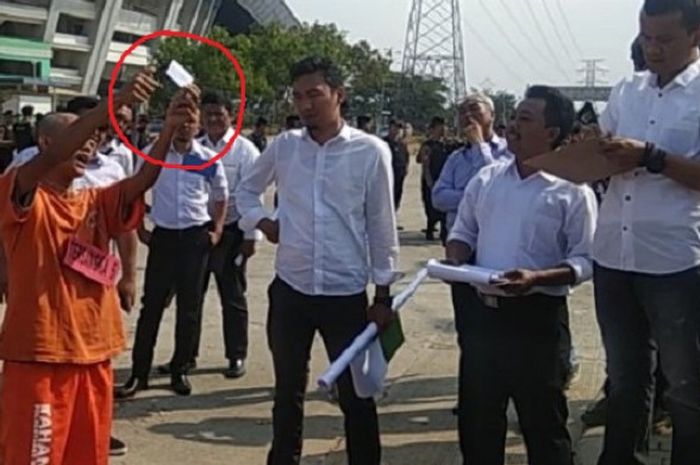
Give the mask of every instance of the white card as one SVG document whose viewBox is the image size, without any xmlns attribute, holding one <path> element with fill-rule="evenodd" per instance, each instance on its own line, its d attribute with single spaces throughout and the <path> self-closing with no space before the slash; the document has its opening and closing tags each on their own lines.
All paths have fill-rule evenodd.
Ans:
<svg viewBox="0 0 700 465">
<path fill-rule="evenodd" d="M 194 83 L 194 78 L 181 64 L 174 60 L 170 64 L 166 72 L 167 76 L 171 78 L 175 84 L 177 84 L 181 88 L 186 87 Z"/>
</svg>

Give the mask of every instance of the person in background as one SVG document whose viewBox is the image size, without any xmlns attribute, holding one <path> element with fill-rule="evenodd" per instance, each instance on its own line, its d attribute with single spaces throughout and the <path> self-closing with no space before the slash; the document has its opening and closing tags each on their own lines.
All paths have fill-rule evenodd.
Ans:
<svg viewBox="0 0 700 465">
<path fill-rule="evenodd" d="M 391 151 L 392 155 L 392 166 L 394 181 L 394 203 L 395 209 L 398 213 L 403 195 L 404 182 L 407 175 L 409 162 L 409 156 L 407 147 L 403 139 L 404 123 L 398 120 L 393 119 L 390 121 L 388 134 L 384 139 Z"/>
<path fill-rule="evenodd" d="M 17 153 L 27 148 L 35 145 L 33 117 L 34 113 L 34 106 L 28 105 L 21 108 L 21 119 L 14 124 L 12 131 L 15 145 L 15 149 Z"/>
<path fill-rule="evenodd" d="M 143 113 L 138 115 L 137 122 L 136 121 L 135 129 L 130 138 L 132 142 L 138 149 L 142 150 L 146 147 L 151 143 L 151 138 L 148 129 L 149 123 L 149 119 L 148 115 Z"/>
<path fill-rule="evenodd" d="M 122 166 L 127 176 L 131 176 L 134 171 L 135 158 L 132 152 L 120 139 L 111 125 L 105 133 L 105 141 L 99 151 L 108 157 L 113 159 Z M 123 106 L 115 110 L 115 118 L 123 134 L 127 135 L 131 132 L 131 128 L 133 121 L 133 112 L 131 108 Z"/>
<path fill-rule="evenodd" d="M 369 134 L 374 134 L 373 119 L 370 115 L 359 115 L 356 119 L 356 128 Z"/>
<path fill-rule="evenodd" d="M 170 386 L 176 394 L 186 396 L 191 394 L 192 388 L 188 377 L 201 323 L 204 282 L 211 249 L 219 244 L 223 233 L 227 209 L 228 189 L 225 171 L 221 159 L 202 170 L 169 169 L 163 173 L 153 187 L 150 217 L 156 228 L 151 233 L 141 226 L 140 236 L 149 248 L 145 276 L 143 305 L 139 315 L 132 355 L 132 370 L 127 382 L 115 390 L 116 398 L 123 399 L 133 397 L 138 392 L 149 388 L 149 380 L 159 328 L 168 299 L 175 290 L 177 312 L 174 353 L 170 362 Z M 198 107 L 197 119 L 181 126 L 173 136 L 165 162 L 189 166 L 201 166 L 214 158 L 217 154 L 194 139 L 200 128 L 200 111 Z"/>
<path fill-rule="evenodd" d="M 261 116 L 256 121 L 253 131 L 250 136 L 250 139 L 257 148 L 259 152 L 263 152 L 266 148 L 268 143 L 267 138 L 268 124 L 269 124 L 267 119 Z"/>
<path fill-rule="evenodd" d="M 298 115 L 288 115 L 285 120 L 285 131 L 293 130 L 302 128 L 303 126 L 301 119 Z"/>
<path fill-rule="evenodd" d="M 346 95 L 341 69 L 327 58 L 310 57 L 294 65 L 291 70 L 294 104 L 306 127 L 302 130 L 288 131 L 276 138 L 256 162 L 237 190 L 236 199 L 243 217 L 240 224 L 244 231 L 261 230 L 272 243 L 278 243 L 275 267 L 276 275 L 269 289 L 268 342 L 272 352 L 275 378 L 272 445 L 267 461 L 268 465 L 298 465 L 301 459 L 305 393 L 308 381 L 310 353 L 316 332 L 320 332 L 330 359 L 336 359 L 371 320 L 384 330 L 392 321 L 390 286 L 401 276 L 396 271 L 398 244 L 391 181 L 391 155 L 387 145 L 378 138 L 351 127 L 342 118 L 340 110 Z M 349 465 L 380 465 L 381 449 L 376 405 L 373 399 L 361 399 L 356 394 L 350 373 L 346 371 L 338 380 L 339 404 L 344 416 Z M 260 197 L 271 183 L 277 183 L 280 205 L 278 219 L 271 219 Z M 377 286 L 373 305 L 368 305 L 366 290 L 370 279 Z"/>
<path fill-rule="evenodd" d="M 601 141 L 601 152 L 625 173 L 613 176 L 602 202 L 593 250 L 596 309 L 607 357 L 607 372 L 610 380 L 604 446 L 599 465 L 627 464 L 640 465 L 649 462 L 649 426 L 654 394 L 654 374 L 657 352 L 668 383 L 664 398 L 673 423 L 671 465 L 697 465 L 700 434 L 700 359 L 697 352 L 700 335 L 700 159 L 700 106 L 694 103 L 700 101 L 700 5 L 696 0 L 646 0 L 639 15 L 640 39 L 648 70 L 621 81 L 613 90 L 600 122 L 602 133 L 611 135 Z"/>
<path fill-rule="evenodd" d="M 446 124 L 443 117 L 433 117 L 428 129 L 428 139 L 421 147 L 417 159 L 422 168 L 421 186 L 422 198 L 427 221 L 425 234 L 428 241 L 434 241 L 435 227 L 440 223 L 440 239 L 444 243 L 447 236 L 447 231 L 445 213 L 435 209 L 432 200 L 432 190 L 450 154 L 448 145 L 445 139 L 446 131 Z"/>
<path fill-rule="evenodd" d="M 568 407 L 564 389 L 569 369 L 561 354 L 570 350 L 570 334 L 561 330 L 569 321 L 567 297 L 573 287 L 591 279 L 593 270 L 590 254 L 597 214 L 595 196 L 589 187 L 574 184 L 527 167 L 524 161 L 557 148 L 570 135 L 575 117 L 573 102 L 556 89 L 544 86 L 532 86 L 518 107 L 510 147 L 516 159 L 502 163 L 493 163 L 479 171 L 466 188 L 446 249 L 447 263 L 457 266 L 469 263 L 505 272 L 501 281 L 483 286 L 466 286 L 459 310 L 462 337 L 459 400 L 459 439 L 465 464 L 500 465 L 504 463 L 507 426 L 506 411 L 509 399 L 514 401 L 530 464 L 574 465 L 572 444 L 567 428 Z"/>
<path fill-rule="evenodd" d="M 14 148 L 14 143 L 12 129 L 12 123 L 14 118 L 13 111 L 9 110 L 5 112 L 4 111 L 2 123 L 0 123 L 0 174 L 2 174 L 12 161 Z"/>
</svg>

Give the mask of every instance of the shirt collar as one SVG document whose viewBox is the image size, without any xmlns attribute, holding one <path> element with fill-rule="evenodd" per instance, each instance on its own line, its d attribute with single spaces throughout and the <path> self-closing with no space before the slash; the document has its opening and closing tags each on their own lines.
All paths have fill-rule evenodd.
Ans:
<svg viewBox="0 0 700 465">
<path fill-rule="evenodd" d="M 327 145 L 337 140 L 342 140 L 347 141 L 351 139 L 353 129 L 343 120 L 343 124 L 339 133 L 334 138 L 329 140 L 326 144 Z M 303 127 L 301 131 L 302 137 L 317 144 L 316 140 L 313 140 L 307 127 Z"/>
<path fill-rule="evenodd" d="M 223 143 L 226 144 L 234 137 L 235 131 L 229 127 L 223 136 L 216 145 L 210 138 L 208 134 L 205 134 L 203 138 L 201 139 L 204 145 L 210 148 L 217 148 L 219 144 Z"/>
<path fill-rule="evenodd" d="M 182 156 L 190 154 L 198 154 L 202 152 L 201 147 L 203 146 L 197 141 L 198 140 L 193 138 L 191 143 L 191 147 L 189 151 L 188 152 L 184 154 L 180 154 L 176 149 L 173 142 L 171 142 L 170 151 L 172 153 Z"/>
<path fill-rule="evenodd" d="M 692 63 L 683 71 L 675 77 L 667 87 L 671 84 L 675 84 L 685 88 L 695 80 L 700 77 L 700 59 L 699 59 Z M 646 85 L 652 88 L 658 88 L 658 75 L 650 72 L 647 75 Z"/>
<path fill-rule="evenodd" d="M 516 179 L 524 182 L 529 181 L 533 179 L 541 179 L 550 184 L 555 183 L 559 178 L 545 171 L 540 170 L 530 176 L 526 178 L 522 178 L 517 168 L 517 161 L 514 154 L 509 152 L 511 156 L 509 161 L 505 162 L 508 164 L 507 172 Z"/>
</svg>

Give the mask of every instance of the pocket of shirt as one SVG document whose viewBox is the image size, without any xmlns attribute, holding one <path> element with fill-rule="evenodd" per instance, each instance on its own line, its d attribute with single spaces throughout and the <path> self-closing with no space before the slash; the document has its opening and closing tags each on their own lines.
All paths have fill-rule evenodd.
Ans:
<svg viewBox="0 0 700 465">
<path fill-rule="evenodd" d="M 658 145 L 665 150 L 673 154 L 689 157 L 697 155 L 700 151 L 700 117 L 697 122 L 690 118 L 683 119 L 669 126 L 669 128 L 662 131 L 661 140 Z"/>
<path fill-rule="evenodd" d="M 525 231 L 523 231 L 524 240 L 522 245 L 526 248 L 526 253 L 531 256 L 538 257 L 548 257 L 560 255 L 558 238 L 562 225 L 562 220 L 554 217 L 542 215 L 537 215 L 536 217 L 526 220 L 524 225 Z"/>
</svg>

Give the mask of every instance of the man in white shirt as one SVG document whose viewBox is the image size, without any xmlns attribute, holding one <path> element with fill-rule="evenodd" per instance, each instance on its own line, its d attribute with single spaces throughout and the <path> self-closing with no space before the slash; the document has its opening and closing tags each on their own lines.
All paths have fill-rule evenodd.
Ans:
<svg viewBox="0 0 700 465">
<path fill-rule="evenodd" d="M 134 156 L 132 152 L 117 136 L 114 130 L 110 127 L 107 133 L 107 142 L 100 148 L 100 152 L 118 162 L 123 168 L 128 177 L 134 174 Z M 133 111 L 128 107 L 124 106 L 115 110 L 115 118 L 125 136 L 129 133 L 129 128 L 133 121 Z"/>
<path fill-rule="evenodd" d="M 572 288 L 592 277 L 590 253 L 597 212 L 595 195 L 589 187 L 576 185 L 523 165 L 526 160 L 559 146 L 570 134 L 574 121 L 574 104 L 554 88 L 533 85 L 518 108 L 509 141 L 516 160 L 487 166 L 468 184 L 447 244 L 447 261 L 458 266 L 473 261 L 476 265 L 505 272 L 504 281 L 490 286 L 468 287 L 461 305 L 462 343 L 459 398 L 459 435 L 464 464 L 503 465 L 507 425 L 506 412 L 509 399 L 514 401 L 527 448 L 530 464 L 573 465 L 571 440 L 566 427 L 568 412 L 564 388 L 569 369 L 561 354 L 570 349 L 570 341 L 564 328 L 568 326 L 567 296 Z"/>
<path fill-rule="evenodd" d="M 251 168 L 260 153 L 254 143 L 242 136 L 238 136 L 222 161 L 228 183 L 229 197 L 224 230 L 221 241 L 212 251 L 204 287 L 204 294 L 208 286 L 210 275 L 214 274 L 221 302 L 225 352 L 229 365 L 224 374 L 227 378 L 238 378 L 244 375 L 246 370 L 245 363 L 248 347 L 248 305 L 246 295 L 246 260 L 255 254 L 255 242 L 260 233 L 256 231 L 243 233 L 238 224 L 241 218 L 235 199 L 235 192 L 241 180 Z M 202 107 L 205 136 L 198 140 L 204 146 L 217 153 L 223 150 L 234 135 L 232 127 L 234 113 L 231 101 L 216 93 L 205 93 L 202 99 Z M 195 347 L 199 347 L 200 329 Z"/>
<path fill-rule="evenodd" d="M 143 304 L 137 326 L 132 356 L 132 373 L 127 383 L 115 391 L 116 398 L 128 398 L 147 388 L 159 327 L 166 304 L 174 288 L 176 297 L 177 316 L 175 333 L 175 350 L 170 363 L 171 387 L 178 395 L 190 395 L 191 386 L 186 374 L 194 351 L 200 324 L 203 286 L 210 250 L 219 243 L 222 236 L 228 196 L 228 187 L 222 163 L 218 161 L 203 170 L 168 169 L 163 171 L 152 189 L 152 207 L 149 215 L 155 226 L 153 233 L 144 233 L 149 249 L 145 275 Z M 199 130 L 199 124 L 187 123 L 177 130 L 165 163 L 189 166 L 202 166 L 217 154 L 203 146 L 194 138 Z M 209 211 L 210 200 L 214 202 L 213 211 Z"/>
<path fill-rule="evenodd" d="M 672 465 L 697 464 L 700 435 L 700 358 L 697 351 L 700 334 L 700 53 L 700 4 L 695 0 L 646 0 L 640 16 L 640 38 L 649 71 L 639 73 L 615 86 L 601 121 L 601 129 L 613 137 L 604 140 L 602 149 L 611 160 L 628 171 L 612 178 L 602 203 L 593 252 L 595 262 L 596 306 L 606 352 L 610 384 L 605 444 L 599 464 L 646 464 L 648 459 L 648 426 L 653 393 L 653 373 L 657 348 L 660 354 L 661 367 L 669 383 L 666 393 L 666 404 L 673 422 Z"/>
<path fill-rule="evenodd" d="M 346 97 L 342 74 L 338 67 L 326 58 L 310 57 L 294 65 L 291 70 L 294 103 L 305 125 L 305 129 L 293 129 L 279 135 L 256 162 L 235 193 L 237 204 L 243 217 L 239 224 L 244 231 L 261 230 L 272 243 L 279 243 L 276 259 L 276 277 L 269 289 L 268 337 L 275 369 L 275 396 L 273 412 L 273 441 L 267 465 L 299 465 L 302 447 L 303 402 L 308 379 L 310 351 L 316 330 L 320 332 L 330 359 L 336 359 L 371 319 L 384 329 L 392 321 L 390 287 L 400 276 L 396 271 L 398 244 L 393 199 L 391 153 L 384 141 L 349 126 L 341 118 L 341 106 Z M 348 371 L 338 380 L 339 402 L 345 418 L 349 465 L 379 465 L 381 453 L 376 405 L 372 399 L 359 399 L 354 390 L 351 376 Z M 279 195 L 279 217 L 274 221 L 263 207 L 260 196 L 274 181 Z M 374 303 L 368 307 L 366 288 L 370 278 L 376 286 Z"/>
</svg>

